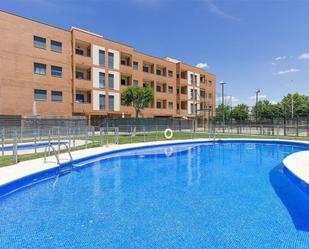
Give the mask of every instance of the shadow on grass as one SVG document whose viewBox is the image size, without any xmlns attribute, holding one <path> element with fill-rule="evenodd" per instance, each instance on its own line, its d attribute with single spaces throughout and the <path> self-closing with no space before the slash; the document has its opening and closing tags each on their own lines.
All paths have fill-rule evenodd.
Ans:
<svg viewBox="0 0 309 249">
<path fill-rule="evenodd" d="M 285 174 L 283 170 L 284 165 L 280 164 L 269 172 L 269 178 L 273 188 L 280 199 L 285 206 L 290 215 L 296 229 L 304 231 L 309 232 L 309 196 L 294 184 Z"/>
</svg>

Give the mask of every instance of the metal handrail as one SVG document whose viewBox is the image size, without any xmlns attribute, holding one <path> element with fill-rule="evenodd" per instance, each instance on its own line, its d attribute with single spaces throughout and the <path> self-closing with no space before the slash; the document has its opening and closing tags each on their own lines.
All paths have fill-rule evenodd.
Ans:
<svg viewBox="0 0 309 249">
<path fill-rule="evenodd" d="M 53 152 L 54 152 L 54 156 L 56 157 L 57 164 L 60 165 L 60 160 L 59 156 L 61 145 L 64 145 L 66 147 L 66 151 L 69 155 L 70 159 L 70 161 L 73 161 L 73 157 L 72 156 L 69 148 L 67 144 L 63 143 L 59 144 L 58 145 L 58 153 L 56 153 L 56 151 L 52 144 L 47 144 L 49 145 L 45 146 L 44 155 L 44 163 L 46 163 L 47 151 L 47 149 L 52 148 Z M 50 153 L 49 154 L 50 156 Z"/>
</svg>

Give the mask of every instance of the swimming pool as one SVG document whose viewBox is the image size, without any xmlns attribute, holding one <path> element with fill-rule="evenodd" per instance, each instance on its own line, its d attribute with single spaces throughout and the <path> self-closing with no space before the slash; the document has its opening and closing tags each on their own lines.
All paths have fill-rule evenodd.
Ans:
<svg viewBox="0 0 309 249">
<path fill-rule="evenodd" d="M 42 142 L 44 143 L 39 143 L 33 144 L 35 143 L 19 144 L 17 146 L 17 150 L 34 150 L 35 148 L 40 149 L 40 148 L 44 148 L 50 143 L 46 142 Z M 3 149 L 5 152 L 12 151 L 13 151 L 13 146 L 11 145 L 7 145 L 9 146 L 4 146 Z M 59 144 L 59 142 L 49 142 L 51 143 L 49 144 L 54 146 Z M 66 144 L 69 142 L 60 142 L 61 146 L 62 144 Z M 0 152 L 2 149 L 2 147 L 0 147 Z"/>
<path fill-rule="evenodd" d="M 0 248 L 6 248 L 294 248 L 300 249 L 309 247 L 309 197 L 296 186 L 283 172 L 282 160 L 288 155 L 308 148 L 293 144 L 262 142 L 227 141 L 223 142 L 192 143 L 127 150 L 77 162 L 75 166 L 87 166 L 68 174 L 36 184 L 0 199 Z"/>
</svg>

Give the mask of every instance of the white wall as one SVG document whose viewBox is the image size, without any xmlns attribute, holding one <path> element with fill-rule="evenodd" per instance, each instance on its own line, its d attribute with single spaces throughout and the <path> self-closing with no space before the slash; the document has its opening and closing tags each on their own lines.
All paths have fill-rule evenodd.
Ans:
<svg viewBox="0 0 309 249">
<path fill-rule="evenodd" d="M 110 97 L 111 96 L 114 96 L 114 110 L 116 111 L 120 111 L 120 94 L 115 92 L 109 92 Z"/>
<path fill-rule="evenodd" d="M 120 55 L 119 51 L 114 50 L 110 49 L 108 49 L 108 53 L 109 52 L 114 54 L 114 69 L 119 69 L 120 63 Z"/>
<path fill-rule="evenodd" d="M 93 64 L 95 65 L 99 65 L 99 50 L 104 50 L 105 52 L 105 48 L 97 45 L 92 45 L 92 52 Z"/>
<path fill-rule="evenodd" d="M 93 93 L 93 110 L 94 110 L 98 111 L 99 109 L 99 95 L 101 94 L 106 95 L 105 91 L 93 90 L 92 95 Z"/>
<path fill-rule="evenodd" d="M 197 77 L 196 86 L 200 86 L 200 74 L 189 71 L 187 71 L 187 80 L 189 85 L 192 85 L 191 80 L 191 75 L 193 75 L 193 79 L 195 75 Z"/>
<path fill-rule="evenodd" d="M 92 67 L 92 79 L 93 87 L 95 88 L 99 88 L 99 72 L 101 72 L 105 73 L 105 70 L 100 68 Z M 105 82 L 105 88 L 106 86 L 106 80 Z"/>
<path fill-rule="evenodd" d="M 120 88 L 120 76 L 119 72 L 114 71 L 110 71 L 109 69 L 109 74 L 113 74 L 114 76 L 114 90 L 119 90 Z M 108 81 L 105 83 L 108 84 Z"/>
</svg>

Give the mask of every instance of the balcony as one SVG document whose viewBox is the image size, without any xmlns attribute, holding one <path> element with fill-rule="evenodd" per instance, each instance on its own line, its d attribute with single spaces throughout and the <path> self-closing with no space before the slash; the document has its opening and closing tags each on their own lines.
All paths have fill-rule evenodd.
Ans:
<svg viewBox="0 0 309 249">
<path fill-rule="evenodd" d="M 127 74 L 121 74 L 121 87 L 126 87 L 132 85 L 132 76 Z"/>
<path fill-rule="evenodd" d="M 77 79 L 75 79 L 74 84 L 75 89 L 90 90 L 93 88 L 93 85 L 91 80 Z"/>
<path fill-rule="evenodd" d="M 167 73 L 167 71 L 166 67 L 161 67 L 163 66 L 156 65 L 156 75 L 162 77 L 166 77 Z"/>
<path fill-rule="evenodd" d="M 143 62 L 143 72 L 145 73 L 149 73 L 154 74 L 154 64 L 146 62 Z"/>
<path fill-rule="evenodd" d="M 75 40 L 75 55 L 76 55 L 80 57 L 91 57 L 91 44 L 87 42 L 79 40 Z"/>
<path fill-rule="evenodd" d="M 121 56 L 120 60 L 120 64 L 123 66 L 132 67 L 132 55 L 124 53 L 121 53 L 120 58 Z"/>
<path fill-rule="evenodd" d="M 74 103 L 74 113 L 83 113 L 83 114 L 87 113 L 91 113 L 93 111 L 92 106 L 92 104 L 90 103 Z"/>
<path fill-rule="evenodd" d="M 78 79 L 91 80 L 91 67 L 89 67 L 81 65 L 76 65 L 75 70 L 75 78 Z"/>
<path fill-rule="evenodd" d="M 80 65 L 87 66 L 92 66 L 92 58 L 88 56 L 84 56 L 78 55 L 73 59 L 75 59 L 75 63 Z"/>
</svg>

